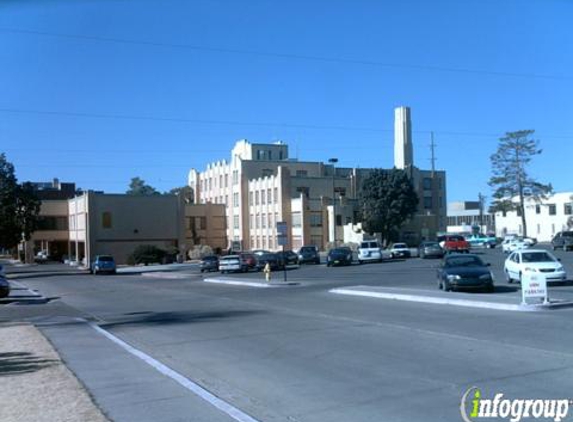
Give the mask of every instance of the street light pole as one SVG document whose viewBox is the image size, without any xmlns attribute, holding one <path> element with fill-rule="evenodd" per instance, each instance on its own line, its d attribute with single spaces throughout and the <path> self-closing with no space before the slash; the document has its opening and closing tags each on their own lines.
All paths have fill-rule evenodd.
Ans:
<svg viewBox="0 0 573 422">
<path fill-rule="evenodd" d="M 334 245 L 336 248 L 336 209 L 335 188 L 335 165 L 338 161 L 338 159 L 336 158 L 331 158 L 327 161 L 332 164 L 332 174 L 333 202 L 333 237 Z"/>
</svg>

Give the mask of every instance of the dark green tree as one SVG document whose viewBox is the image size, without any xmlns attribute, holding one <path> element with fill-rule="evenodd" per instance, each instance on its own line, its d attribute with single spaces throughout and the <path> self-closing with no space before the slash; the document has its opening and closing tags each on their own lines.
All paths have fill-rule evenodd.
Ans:
<svg viewBox="0 0 573 422">
<path fill-rule="evenodd" d="M 532 138 L 534 130 L 521 130 L 514 132 L 507 132 L 505 136 L 500 138 L 497 151 L 491 155 L 492 173 L 489 184 L 494 190 L 492 196 L 494 200 L 491 207 L 491 211 L 517 211 L 521 217 L 524 236 L 527 236 L 527 228 L 524 204 L 526 197 L 531 197 L 538 201 L 548 196 L 552 191 L 552 184 L 541 184 L 528 173 L 527 168 L 533 157 L 543 152 L 539 147 L 539 141 Z"/>
<path fill-rule="evenodd" d="M 37 197 L 31 183 L 18 184 L 13 164 L 7 161 L 5 154 L 0 155 L 0 247 L 8 249 L 14 248 L 22 240 L 29 240 L 37 225 L 40 208 L 40 201 Z"/>
<path fill-rule="evenodd" d="M 184 202 L 188 204 L 192 204 L 194 202 L 193 189 L 189 186 L 184 186 L 182 187 L 174 188 L 167 192 L 165 193 L 168 194 L 180 195 L 184 197 Z"/>
<path fill-rule="evenodd" d="M 129 185 L 129 189 L 126 192 L 127 194 L 137 196 L 145 196 L 158 195 L 160 194 L 156 189 L 149 185 L 145 183 L 145 181 L 139 177 L 133 177 Z"/>
<path fill-rule="evenodd" d="M 403 224 L 413 216 L 417 210 L 418 198 L 407 171 L 396 169 L 388 170 L 376 169 L 363 181 L 361 199 L 361 208 L 363 227 L 365 231 L 371 234 L 380 233 L 384 242 L 395 240 Z"/>
</svg>

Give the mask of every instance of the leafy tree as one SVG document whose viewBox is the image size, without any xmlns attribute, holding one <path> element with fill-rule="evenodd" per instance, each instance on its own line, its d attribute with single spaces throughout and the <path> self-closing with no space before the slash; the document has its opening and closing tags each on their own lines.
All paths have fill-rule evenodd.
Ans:
<svg viewBox="0 0 573 422">
<path fill-rule="evenodd" d="M 180 187 L 174 188 L 167 192 L 165 193 L 167 194 L 182 195 L 184 199 L 185 203 L 190 204 L 194 202 L 193 189 L 189 186 L 182 186 L 184 187 Z"/>
<path fill-rule="evenodd" d="M 492 166 L 492 176 L 488 184 L 494 189 L 491 211 L 517 211 L 521 218 L 524 236 L 527 236 L 527 228 L 524 204 L 526 197 L 531 197 L 538 201 L 552 192 L 552 184 L 543 184 L 534 179 L 528 172 L 527 168 L 533 157 L 543 152 L 539 147 L 539 141 L 532 139 L 533 130 L 522 130 L 514 132 L 507 132 L 505 136 L 500 138 L 497 151 L 490 157 Z"/>
<path fill-rule="evenodd" d="M 36 229 L 40 207 L 40 201 L 37 197 L 31 183 L 18 184 L 13 165 L 7 161 L 5 154 L 0 155 L 0 247 L 9 249 L 15 247 L 22 239 L 29 240 L 33 231 Z"/>
<path fill-rule="evenodd" d="M 386 170 L 376 169 L 364 180 L 362 187 L 361 202 L 363 229 L 370 234 L 380 232 L 384 241 L 395 240 L 403 224 L 416 213 L 418 202 L 418 198 L 407 172 L 399 169 Z"/>
<path fill-rule="evenodd" d="M 127 194 L 137 196 L 144 196 L 159 195 L 160 193 L 156 189 L 151 186 L 146 184 L 144 180 L 139 177 L 133 177 L 129 185 L 129 190 L 126 191 Z"/>
</svg>

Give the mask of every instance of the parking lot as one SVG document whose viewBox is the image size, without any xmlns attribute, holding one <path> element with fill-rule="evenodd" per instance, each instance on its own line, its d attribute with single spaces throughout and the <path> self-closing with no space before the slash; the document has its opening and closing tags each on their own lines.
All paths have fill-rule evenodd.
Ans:
<svg viewBox="0 0 573 422">
<path fill-rule="evenodd" d="M 60 298 L 40 306 L 0 305 L 0 321 L 32 320 L 51 341 L 106 414 L 116 421 L 179 421 L 195 414 L 194 421 L 231 420 L 218 414 L 211 405 L 165 377 L 140 357 L 167 367 L 259 421 L 335 422 L 384 420 L 401 421 L 422 420 L 443 421 L 460 420 L 460 398 L 469 387 L 478 386 L 488 397 L 500 391 L 509 397 L 572 397 L 570 380 L 573 375 L 573 340 L 570 335 L 573 307 L 535 312 L 515 312 L 332 294 L 332 289 L 369 286 L 421 296 L 439 294 L 447 297 L 518 304 L 520 300 L 519 286 L 506 284 L 502 272 L 505 255 L 498 250 L 476 250 L 490 266 L 497 280 L 495 293 L 439 292 L 434 271 L 439 260 L 408 259 L 344 267 L 306 265 L 287 271 L 288 280 L 298 284 L 274 288 L 204 283 L 204 277 L 264 283 L 264 273 L 201 274 L 196 266 L 139 274 L 132 272 L 114 275 L 63 274 L 43 277 L 41 273 L 29 273 L 20 282 L 46 296 Z M 549 287 L 550 297 L 573 298 L 573 286 L 568 282 Z M 573 274 L 573 253 L 557 252 L 568 273 Z M 136 351 L 136 357 L 95 330 L 94 326 Z M 284 274 L 277 272 L 272 275 L 278 284 Z"/>
</svg>

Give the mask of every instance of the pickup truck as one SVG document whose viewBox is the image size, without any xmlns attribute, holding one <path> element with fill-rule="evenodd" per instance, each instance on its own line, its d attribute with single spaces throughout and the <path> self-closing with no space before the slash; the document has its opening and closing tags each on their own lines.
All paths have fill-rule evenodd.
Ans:
<svg viewBox="0 0 573 422">
<path fill-rule="evenodd" d="M 442 248 L 446 253 L 454 252 L 458 252 L 469 253 L 470 249 L 470 244 L 463 236 L 459 235 L 444 235 L 438 237 L 438 242 Z"/>
</svg>

